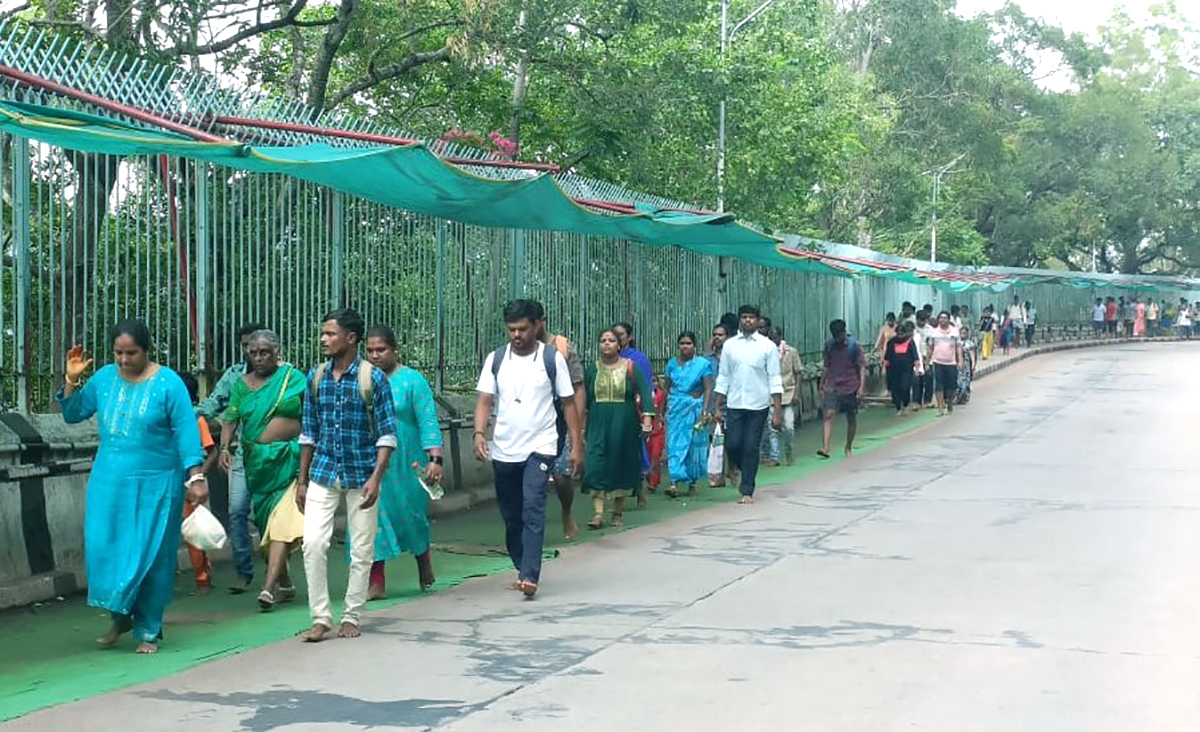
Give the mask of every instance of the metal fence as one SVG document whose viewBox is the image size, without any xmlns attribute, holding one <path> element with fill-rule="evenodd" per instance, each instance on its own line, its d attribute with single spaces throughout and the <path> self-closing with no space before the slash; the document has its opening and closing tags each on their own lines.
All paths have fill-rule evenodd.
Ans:
<svg viewBox="0 0 1200 732">
<path fill-rule="evenodd" d="M 391 324 L 402 339 L 402 360 L 424 371 L 439 389 L 472 388 L 480 361 L 504 338 L 500 311 L 511 297 L 533 297 L 545 302 L 552 330 L 567 333 L 594 356 L 597 330 L 619 319 L 634 322 L 639 346 L 661 365 L 671 354 L 681 329 L 706 334 L 722 313 L 748 302 L 759 305 L 803 352 L 819 351 L 830 319 L 843 318 L 868 341 L 885 313 L 903 302 L 969 305 L 977 315 L 984 304 L 1010 302 L 1012 293 L 956 294 L 885 279 L 850 279 L 784 272 L 673 248 L 653 248 L 611 239 L 523 230 L 490 230 L 408 213 L 275 174 L 253 174 L 165 156 L 114 158 L 76 153 L 0 134 L 0 409 L 47 411 L 62 376 L 65 348 L 80 342 L 105 361 L 105 329 L 123 316 L 143 317 L 154 334 L 157 360 L 210 380 L 239 358 L 232 333 L 245 322 L 259 321 L 280 332 L 288 359 L 305 366 L 318 358 L 319 318 L 339 304 L 357 308 L 372 323 Z M 309 110 L 221 88 L 211 80 L 162 69 L 24 29 L 0 25 L 0 62 L 131 103 L 194 110 L 219 103 L 242 114 L 311 121 Z M 1034 286 L 1018 293 L 1038 305 L 1042 322 L 1086 319 L 1092 292 L 1057 286 Z M 682 205 L 577 176 L 560 176 L 560 183 L 579 196 L 661 205 Z M 0 98 L 65 104 L 24 87 L 0 84 Z M 349 129 L 369 129 L 365 123 L 333 116 L 317 122 Z"/>
</svg>

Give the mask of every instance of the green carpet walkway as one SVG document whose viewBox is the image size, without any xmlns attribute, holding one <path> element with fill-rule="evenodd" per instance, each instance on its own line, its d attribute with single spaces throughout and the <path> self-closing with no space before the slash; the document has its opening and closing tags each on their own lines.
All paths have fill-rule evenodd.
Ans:
<svg viewBox="0 0 1200 732">
<path fill-rule="evenodd" d="M 167 612 L 164 643 L 156 656 L 136 656 L 128 636 L 112 650 L 97 650 L 93 640 L 108 626 L 107 613 L 87 606 L 82 596 L 0 613 L 0 624 L 5 629 L 6 649 L 0 659 L 0 721 L 41 709 L 164 677 L 202 663 L 289 638 L 308 625 L 301 557 L 292 557 L 293 574 L 301 587 L 297 601 L 267 613 L 258 613 L 255 591 L 238 596 L 229 595 L 224 588 L 233 578 L 232 567 L 222 563 L 215 568 L 213 594 L 201 598 L 189 596 L 193 585 L 190 568 L 177 576 L 175 599 Z M 507 558 L 502 556 L 503 538 L 501 521 L 493 505 L 439 519 L 434 526 L 434 565 L 439 579 L 434 591 L 448 589 L 470 578 L 512 570 Z M 648 508 L 627 511 L 625 529 L 583 530 L 573 544 L 736 500 L 737 490 L 702 488 L 696 496 L 675 500 L 652 494 Z M 844 420 L 839 418 L 834 437 L 835 457 L 827 462 L 814 456 L 820 440 L 820 423 L 805 424 L 797 434 L 795 466 L 761 469 L 758 483 L 764 488 L 791 483 L 812 472 L 840 462 L 838 446 L 844 438 Z M 937 418 L 931 409 L 899 420 L 890 409 L 871 408 L 860 415 L 858 451 L 867 451 L 898 435 Z M 407 555 L 389 563 L 389 599 L 371 604 L 375 610 L 419 598 L 414 561 Z M 552 497 L 548 506 L 547 551 L 553 553 L 564 544 L 557 501 Z M 330 557 L 330 592 L 336 599 L 344 592 L 347 565 Z M 574 512 L 581 526 L 591 517 L 590 499 L 577 496 Z"/>
</svg>

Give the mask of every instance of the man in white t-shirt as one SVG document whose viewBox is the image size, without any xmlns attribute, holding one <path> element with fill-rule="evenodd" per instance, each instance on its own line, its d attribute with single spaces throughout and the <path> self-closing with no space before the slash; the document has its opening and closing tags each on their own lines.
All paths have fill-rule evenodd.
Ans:
<svg viewBox="0 0 1200 732">
<path fill-rule="evenodd" d="M 546 495 L 558 451 L 557 411 L 561 409 L 571 439 L 570 469 L 577 476 L 582 470 L 583 444 L 568 364 L 558 349 L 547 349 L 540 339 L 544 308 L 535 300 L 512 300 L 504 310 L 509 343 L 486 358 L 477 386 L 478 397 L 474 418 L 474 449 L 477 460 L 492 461 L 498 505 L 506 528 L 506 547 L 519 576 L 515 587 L 530 598 L 537 592 L 544 542 Z M 494 406 L 495 418 L 492 440 L 487 442 L 485 429 Z"/>
<path fill-rule="evenodd" d="M 1011 345 L 1019 347 L 1024 339 L 1026 317 L 1026 313 L 1024 307 L 1021 303 L 1018 296 L 1014 296 L 1013 302 L 1008 310 L 1008 318 L 1011 324 L 1014 342 Z"/>
</svg>

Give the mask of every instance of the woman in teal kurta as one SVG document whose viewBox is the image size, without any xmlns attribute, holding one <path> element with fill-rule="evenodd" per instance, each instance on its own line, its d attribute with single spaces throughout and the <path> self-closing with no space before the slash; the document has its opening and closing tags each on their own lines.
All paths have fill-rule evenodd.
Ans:
<svg viewBox="0 0 1200 732">
<path fill-rule="evenodd" d="M 208 488 L 201 469 L 204 458 L 197 423 L 185 384 L 176 373 L 149 360 L 150 333 L 140 321 L 128 320 L 117 324 L 109 333 L 115 363 L 102 368 L 84 384 L 82 375 L 91 363 L 79 345 L 71 349 L 66 364 L 66 385 L 57 396 L 66 423 L 78 423 L 96 415 L 100 444 L 87 484 L 85 512 L 85 551 L 89 604 L 110 611 L 113 622 L 108 632 L 97 641 L 103 647 L 111 647 L 123 633 L 133 631 L 138 653 L 155 653 L 162 635 L 163 615 L 172 595 L 185 490 L 190 503 L 207 501 Z"/>
<path fill-rule="evenodd" d="M 706 473 L 708 452 L 708 434 L 704 426 L 710 413 L 712 389 L 715 378 L 711 361 L 697 354 L 696 335 L 686 330 L 678 337 L 679 356 L 671 359 L 666 368 L 667 392 L 666 414 L 668 462 L 671 485 L 665 492 L 671 498 L 677 497 L 681 486 L 686 485 L 689 494 L 694 493 L 697 481 Z"/>
<path fill-rule="evenodd" d="M 398 364 L 396 334 L 389 328 L 377 325 L 368 331 L 366 351 L 371 363 L 388 375 L 394 401 L 398 444 L 382 483 L 379 502 L 379 523 L 375 545 L 375 561 L 372 567 L 369 597 L 375 599 L 385 595 L 385 561 L 409 551 L 416 559 L 421 590 L 428 589 L 435 581 L 430 552 L 431 536 L 428 514 L 429 493 L 419 484 L 418 470 L 428 485 L 436 485 L 442 478 L 442 437 L 432 391 L 426 380 L 417 370 Z"/>
<path fill-rule="evenodd" d="M 587 399 L 585 458 L 582 491 L 593 493 L 594 516 L 587 526 L 596 530 L 603 527 L 606 499 L 613 499 L 612 527 L 623 524 L 624 500 L 639 488 L 642 478 L 642 446 L 644 435 L 650 433 L 654 414 L 652 392 L 640 369 L 636 368 L 631 360 L 621 357 L 617 336 L 611 329 L 601 331 L 599 340 L 600 360 L 585 367 L 584 382 Z M 639 416 L 637 400 L 640 396 L 643 412 Z"/>
</svg>

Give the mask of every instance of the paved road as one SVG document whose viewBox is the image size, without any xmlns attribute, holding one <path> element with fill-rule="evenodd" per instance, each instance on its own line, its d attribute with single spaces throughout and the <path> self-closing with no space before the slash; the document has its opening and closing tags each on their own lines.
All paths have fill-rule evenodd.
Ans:
<svg viewBox="0 0 1200 732">
<path fill-rule="evenodd" d="M 1200 729 L 1200 430 L 1200 346 L 1156 344 L 1084 351 L 1032 359 L 980 384 L 971 407 L 858 459 L 767 495 L 750 509 L 730 505 L 598 541 L 548 565 L 543 595 L 529 603 L 504 588 L 508 577 L 483 580 L 373 616 L 364 639 L 307 646 L 290 641 L 206 665 L 160 682 L 32 715 L 9 724 L 12 729 L 235 730 L 437 729 L 455 732 L 660 730 L 960 730 L 1132 732 Z"/>
</svg>

